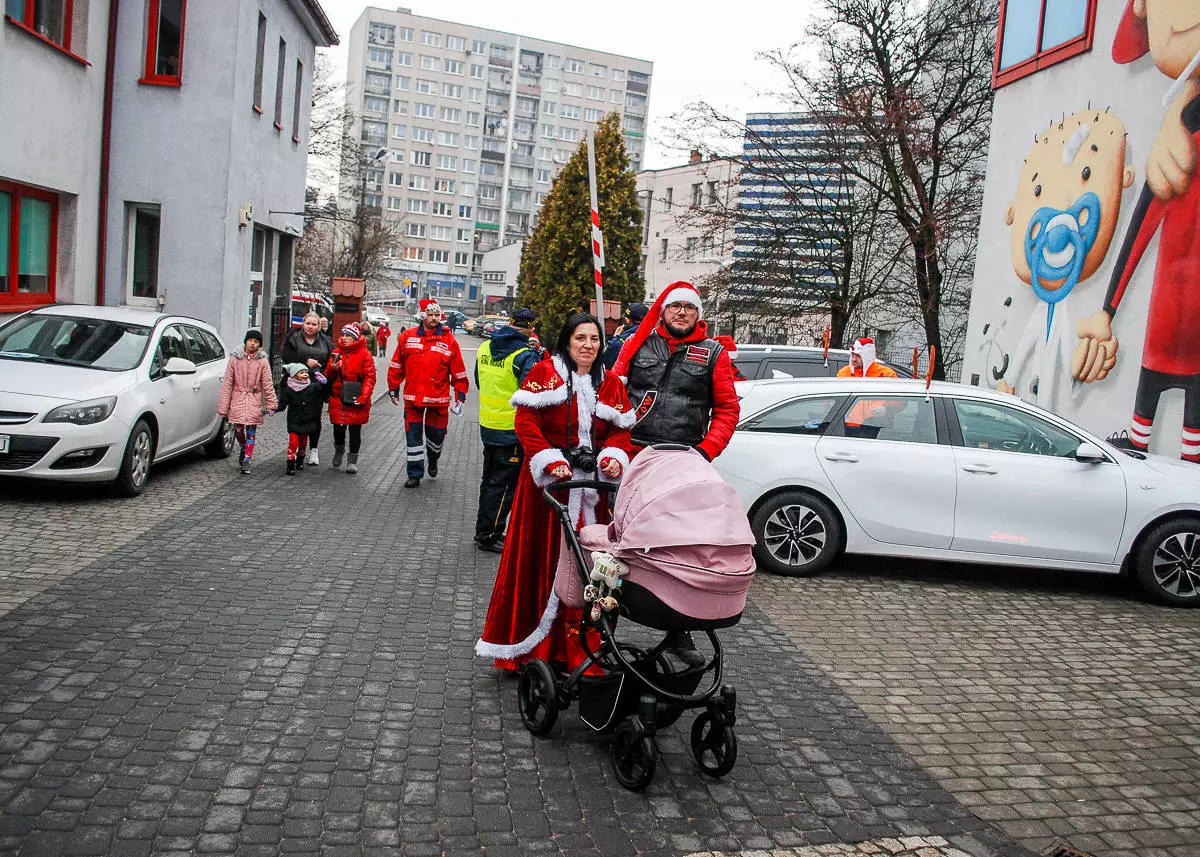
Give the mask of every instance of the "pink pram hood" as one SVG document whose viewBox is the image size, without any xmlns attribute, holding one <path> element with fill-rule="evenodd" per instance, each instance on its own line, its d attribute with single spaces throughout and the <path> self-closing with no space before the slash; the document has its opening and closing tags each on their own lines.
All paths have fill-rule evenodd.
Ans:
<svg viewBox="0 0 1200 857">
<path fill-rule="evenodd" d="M 756 566 L 751 550 L 755 540 L 735 490 L 723 481 L 710 463 L 693 450 L 662 450 L 649 448 L 640 453 L 627 470 L 617 496 L 612 524 L 585 526 L 578 535 L 586 557 L 594 550 L 608 551 L 631 567 L 626 580 L 643 586 L 671 608 L 692 618 L 713 620 L 740 615 Z M 564 603 L 582 607 L 582 589 L 568 550 L 562 550 L 555 590 Z"/>
</svg>

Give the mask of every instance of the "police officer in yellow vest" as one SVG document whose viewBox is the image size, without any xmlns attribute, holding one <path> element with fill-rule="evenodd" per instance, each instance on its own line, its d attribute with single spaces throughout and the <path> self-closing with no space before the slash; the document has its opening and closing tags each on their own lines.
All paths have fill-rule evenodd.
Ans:
<svg viewBox="0 0 1200 857">
<path fill-rule="evenodd" d="M 484 451 L 484 465 L 480 488 L 475 543 L 480 550 L 500 553 L 503 549 L 503 536 L 523 461 L 523 454 L 514 429 L 515 409 L 510 403 L 510 399 L 533 366 L 541 359 L 542 353 L 528 342 L 537 317 L 531 310 L 522 308 L 514 311 L 509 325 L 498 328 L 478 349 L 474 379 L 480 396 L 480 428 Z"/>
</svg>

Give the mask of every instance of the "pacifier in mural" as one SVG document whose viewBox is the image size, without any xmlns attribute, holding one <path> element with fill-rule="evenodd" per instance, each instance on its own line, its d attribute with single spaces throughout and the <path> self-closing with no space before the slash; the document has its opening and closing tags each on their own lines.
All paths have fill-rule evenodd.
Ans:
<svg viewBox="0 0 1200 857">
<path fill-rule="evenodd" d="M 1025 257 L 1031 273 L 1031 288 L 1040 300 L 1053 304 L 1063 299 L 1080 281 L 1086 259 L 1098 236 L 1101 222 L 1101 204 L 1097 194 L 1089 192 L 1084 194 L 1066 211 L 1044 206 L 1037 210 L 1031 218 L 1025 236 Z"/>
</svg>

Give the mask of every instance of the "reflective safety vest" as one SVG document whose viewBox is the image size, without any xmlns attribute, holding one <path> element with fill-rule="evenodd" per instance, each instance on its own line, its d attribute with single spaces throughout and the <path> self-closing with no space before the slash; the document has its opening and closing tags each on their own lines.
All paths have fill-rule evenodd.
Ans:
<svg viewBox="0 0 1200 857">
<path fill-rule="evenodd" d="M 519 388 L 519 382 L 514 372 L 514 365 L 517 357 L 530 349 L 520 348 L 501 360 L 494 360 L 491 355 L 491 342 L 487 341 L 480 346 L 477 353 L 477 368 L 479 380 L 480 406 L 480 423 L 484 428 L 506 431 L 514 431 L 516 410 L 509 401 Z"/>
</svg>

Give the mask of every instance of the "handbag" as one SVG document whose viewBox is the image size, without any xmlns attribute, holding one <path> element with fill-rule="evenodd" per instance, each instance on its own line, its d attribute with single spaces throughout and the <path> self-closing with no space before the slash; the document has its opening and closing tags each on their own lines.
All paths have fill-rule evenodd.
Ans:
<svg viewBox="0 0 1200 857">
<path fill-rule="evenodd" d="M 361 396 L 363 389 L 363 383 L 358 381 L 343 381 L 340 392 L 342 404 L 353 406 L 358 406 L 357 399 Z"/>
</svg>

